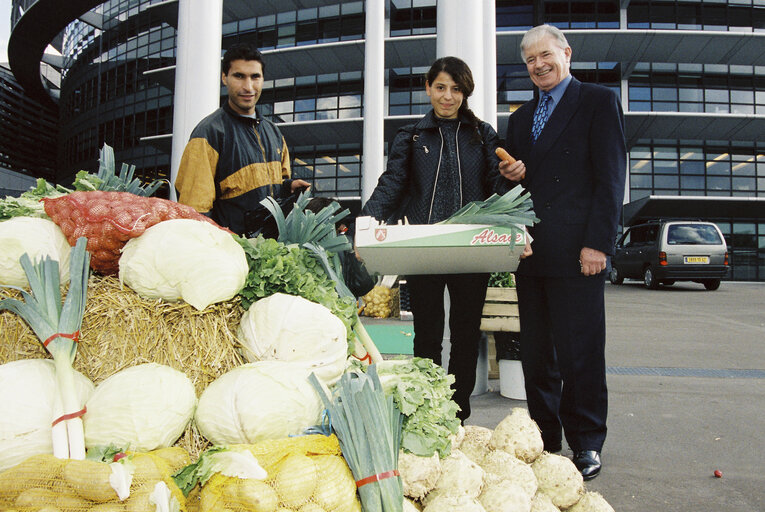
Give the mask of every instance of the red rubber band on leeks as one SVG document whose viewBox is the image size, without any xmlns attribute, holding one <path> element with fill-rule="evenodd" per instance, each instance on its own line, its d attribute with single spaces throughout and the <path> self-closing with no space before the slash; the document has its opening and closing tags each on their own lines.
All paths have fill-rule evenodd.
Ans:
<svg viewBox="0 0 765 512">
<path fill-rule="evenodd" d="M 386 472 L 375 475 L 356 481 L 357 489 L 367 484 L 382 480 L 393 477 L 399 476 L 399 470 L 392 470 Z"/>
<path fill-rule="evenodd" d="M 87 411 L 87 407 L 83 407 L 83 409 L 77 412 L 64 415 L 58 418 L 52 422 L 52 427 L 63 421 L 69 420 L 83 416 Z"/>
<path fill-rule="evenodd" d="M 70 334 L 62 333 L 57 333 L 52 335 L 43 342 L 43 345 L 46 347 L 55 339 L 60 337 L 65 338 L 72 339 L 75 343 L 79 343 L 80 332 L 79 330 L 74 333 Z"/>
</svg>

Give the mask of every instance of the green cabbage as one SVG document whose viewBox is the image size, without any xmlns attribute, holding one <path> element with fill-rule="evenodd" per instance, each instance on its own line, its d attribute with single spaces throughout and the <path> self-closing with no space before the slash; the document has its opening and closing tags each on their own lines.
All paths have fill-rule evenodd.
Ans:
<svg viewBox="0 0 765 512">
<path fill-rule="evenodd" d="M 238 367 L 226 373 L 208 385 L 200 398 L 195 417 L 195 422 L 200 433 L 214 445 L 250 444 L 269 439 L 276 439 L 302 434 L 305 429 L 319 424 L 324 407 L 319 396 L 308 381 L 311 370 L 302 363 L 278 361 L 260 361 Z"/>
<path fill-rule="evenodd" d="M 69 263 L 71 248 L 61 229 L 51 220 L 33 217 L 14 217 L 0 223 L 0 285 L 7 285 L 21 287 L 28 287 L 28 280 L 20 262 L 21 255 L 27 252 L 32 263 L 47 256 L 59 263 L 60 280 L 62 285 L 69 282 Z"/>
<path fill-rule="evenodd" d="M 51 426 L 53 419 L 54 401 L 57 395 L 57 383 L 54 362 L 49 359 L 23 359 L 0 365 L 0 453 L 0 472 L 11 467 L 36 454 L 49 454 L 53 452 Z M 93 391 L 93 384 L 79 372 L 73 371 L 76 391 L 80 403 L 85 403 Z"/>
<path fill-rule="evenodd" d="M 164 365 L 148 363 L 124 369 L 101 382 L 86 403 L 87 411 L 83 418 L 86 448 L 111 444 L 135 451 L 147 451 L 172 446 L 183 432 L 193 416 L 197 400 L 194 386 L 184 373 Z"/>
<path fill-rule="evenodd" d="M 257 301 L 243 315 L 238 332 L 238 338 L 242 345 L 245 358 L 250 362 L 262 360 L 274 360 L 303 362 L 316 372 L 317 377 L 329 385 L 334 384 L 341 376 L 346 366 L 347 356 L 347 335 L 344 323 L 326 307 L 297 296 L 278 293 Z"/>
<path fill-rule="evenodd" d="M 149 228 L 141 235 L 128 241 L 123 250 L 119 263 L 119 279 L 144 298 L 159 298 L 173 302 L 182 299 L 197 309 L 202 310 L 211 304 L 228 300 L 236 296 L 243 287 L 249 270 L 244 250 L 230 233 L 226 232 L 210 223 L 187 219 L 176 219 L 161 222 Z"/>
</svg>

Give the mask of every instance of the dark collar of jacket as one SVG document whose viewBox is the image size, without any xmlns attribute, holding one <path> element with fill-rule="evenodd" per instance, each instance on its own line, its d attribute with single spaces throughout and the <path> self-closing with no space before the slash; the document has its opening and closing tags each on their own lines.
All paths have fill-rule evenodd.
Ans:
<svg viewBox="0 0 765 512">
<path fill-rule="evenodd" d="M 438 120 L 432 108 L 423 118 L 414 125 L 414 129 L 418 130 L 439 129 Z M 465 114 L 460 111 L 458 118 L 461 123 L 472 124 L 471 122 Z"/>
<path fill-rule="evenodd" d="M 256 126 L 261 123 L 262 117 L 257 109 L 255 109 L 255 119 L 249 117 L 243 116 L 233 110 L 227 99 L 223 104 L 222 109 L 228 114 L 236 121 L 250 125 L 254 122 Z"/>
</svg>

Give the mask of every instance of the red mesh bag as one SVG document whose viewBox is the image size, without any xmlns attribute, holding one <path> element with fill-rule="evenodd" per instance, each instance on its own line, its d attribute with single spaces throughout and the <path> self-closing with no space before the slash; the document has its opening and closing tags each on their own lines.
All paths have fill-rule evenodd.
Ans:
<svg viewBox="0 0 765 512">
<path fill-rule="evenodd" d="M 43 198 L 46 214 L 60 227 L 72 247 L 80 236 L 88 237 L 87 249 L 91 255 L 91 267 L 103 275 L 116 274 L 121 250 L 127 241 L 142 234 L 148 228 L 162 221 L 176 219 L 192 219 L 208 222 L 219 227 L 214 221 L 196 211 L 192 207 L 161 198 L 145 197 L 126 192 L 106 191 L 79 191 L 55 198 Z"/>
</svg>

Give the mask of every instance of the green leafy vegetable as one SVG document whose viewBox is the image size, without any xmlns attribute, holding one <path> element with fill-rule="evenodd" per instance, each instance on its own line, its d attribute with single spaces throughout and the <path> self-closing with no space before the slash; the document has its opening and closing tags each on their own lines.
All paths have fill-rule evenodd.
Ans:
<svg viewBox="0 0 765 512">
<path fill-rule="evenodd" d="M 476 224 L 499 225 L 513 227 L 520 225 L 530 226 L 539 221 L 533 210 L 533 205 L 530 194 L 521 187 L 517 186 L 502 195 L 494 194 L 484 201 L 474 201 L 468 204 L 440 223 L 445 224 Z"/>
<path fill-rule="evenodd" d="M 0 200 L 0 221 L 19 216 L 36 217 L 48 219 L 44 209 L 44 203 L 39 200 L 45 197 L 58 197 L 66 194 L 72 191 L 62 187 L 52 185 L 42 178 L 38 178 L 35 186 L 24 192 L 18 197 L 6 196 L 5 199 Z"/>
<path fill-rule="evenodd" d="M 455 378 L 428 358 L 386 360 L 375 365 L 382 385 L 386 393 L 391 395 L 404 416 L 401 449 L 425 457 L 431 457 L 436 451 L 443 458 L 449 455 L 451 448 L 450 435 L 457 432 L 460 422 L 456 415 L 458 406 L 451 398 L 454 392 L 451 387 Z"/>
<path fill-rule="evenodd" d="M 120 191 L 132 193 L 136 195 L 148 197 L 158 190 L 166 180 L 155 180 L 145 186 L 140 179 L 134 177 L 135 165 L 122 164 L 119 175 L 117 175 L 113 148 L 105 143 L 100 152 L 98 173 L 95 175 L 83 170 L 77 173 L 74 185 L 76 191 L 91 191 L 95 190 L 110 191 Z"/>
<path fill-rule="evenodd" d="M 265 471 L 259 464 L 254 456 L 245 447 L 231 448 L 224 446 L 215 446 L 202 453 L 196 462 L 185 467 L 175 473 L 172 477 L 176 484 L 186 497 L 197 484 L 203 485 L 216 473 L 221 473 L 225 475 L 245 479 L 249 478 L 261 480 L 265 479 L 267 475 Z"/>
</svg>

